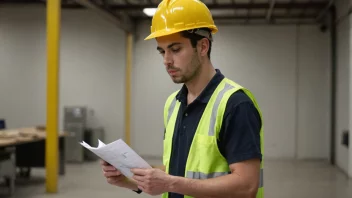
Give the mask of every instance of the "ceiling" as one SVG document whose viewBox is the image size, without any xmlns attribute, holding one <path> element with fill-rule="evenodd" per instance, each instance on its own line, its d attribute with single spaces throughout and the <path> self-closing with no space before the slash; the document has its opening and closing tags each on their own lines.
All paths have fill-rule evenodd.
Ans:
<svg viewBox="0 0 352 198">
<path fill-rule="evenodd" d="M 332 4 L 333 1 L 327 0 L 203 0 L 203 1 L 211 11 L 216 22 L 243 24 L 260 23 L 269 24 L 315 24 L 320 23 L 321 19 L 327 14 L 328 7 Z M 86 0 L 104 10 L 108 13 L 117 17 L 122 15 L 128 15 L 130 19 L 135 21 L 138 20 L 151 19 L 147 15 L 143 13 L 143 8 L 156 8 L 160 0 Z M 78 4 L 76 0 L 62 0 L 62 9 L 85 9 L 85 6 Z M 31 4 L 36 3 L 45 5 L 46 0 L 0 0 L 0 5 L 3 3 L 24 3 Z"/>
</svg>

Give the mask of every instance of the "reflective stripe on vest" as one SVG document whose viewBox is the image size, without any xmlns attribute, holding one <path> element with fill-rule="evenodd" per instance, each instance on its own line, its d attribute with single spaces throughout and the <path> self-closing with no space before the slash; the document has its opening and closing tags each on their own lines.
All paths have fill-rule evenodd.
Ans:
<svg viewBox="0 0 352 198">
<path fill-rule="evenodd" d="M 168 120 L 169 121 L 173 111 L 174 111 L 175 106 L 176 102 L 176 96 L 172 101 L 168 110 L 168 115 L 167 122 L 168 124 Z"/>
<path fill-rule="evenodd" d="M 222 99 L 224 94 L 229 90 L 235 87 L 233 87 L 233 86 L 227 83 L 226 83 L 224 87 L 219 93 L 217 96 L 216 100 L 213 107 L 210 121 L 209 132 L 209 136 L 214 136 L 215 134 L 214 128 L 215 128 L 217 114 L 219 105 Z"/>
<path fill-rule="evenodd" d="M 174 110 L 176 103 L 176 97 L 174 98 L 173 99 L 169 107 L 168 111 L 168 115 L 166 125 L 167 127 L 167 124 L 169 121 Z M 165 140 L 166 127 L 165 126 L 163 139 Z"/>
<path fill-rule="evenodd" d="M 194 179 L 208 179 L 217 177 L 222 176 L 228 175 L 230 173 L 226 172 L 215 172 L 207 174 L 199 172 L 197 172 L 187 171 L 187 178 Z M 259 188 L 263 187 L 263 169 L 260 169 L 259 187 Z"/>
<path fill-rule="evenodd" d="M 216 172 L 208 174 L 203 173 L 199 172 L 195 172 L 189 171 L 187 173 L 187 178 L 196 179 L 206 179 L 213 178 L 226 175 L 230 173 L 227 172 Z"/>
</svg>

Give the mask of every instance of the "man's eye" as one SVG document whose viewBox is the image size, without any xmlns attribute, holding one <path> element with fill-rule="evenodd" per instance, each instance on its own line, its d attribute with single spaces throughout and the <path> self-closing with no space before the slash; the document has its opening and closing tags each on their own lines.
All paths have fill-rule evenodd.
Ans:
<svg viewBox="0 0 352 198">
<path fill-rule="evenodd" d="M 180 50 L 180 48 L 176 49 L 172 49 L 173 52 L 179 52 Z"/>
</svg>

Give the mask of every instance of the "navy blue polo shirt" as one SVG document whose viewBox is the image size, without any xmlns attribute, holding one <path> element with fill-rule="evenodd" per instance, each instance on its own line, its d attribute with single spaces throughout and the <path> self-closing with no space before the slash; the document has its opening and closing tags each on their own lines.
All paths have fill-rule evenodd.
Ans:
<svg viewBox="0 0 352 198">
<path fill-rule="evenodd" d="M 243 91 L 237 91 L 230 97 L 226 107 L 221 130 L 219 136 L 218 145 L 220 151 L 227 161 L 230 164 L 254 158 L 262 159 L 260 148 L 260 138 L 261 120 L 258 112 L 249 97 Z M 169 168 L 169 174 L 171 175 L 184 177 L 186 163 L 191 144 L 199 122 L 206 106 L 211 96 L 224 77 L 220 70 L 216 70 L 216 73 L 203 91 L 191 104 L 187 105 L 187 97 L 188 91 L 186 86 L 184 85 L 176 96 L 176 99 L 181 102 L 180 109 L 177 117 L 173 139 L 173 143 Z M 169 198 L 183 198 L 183 195 L 173 193 L 169 193 Z"/>
</svg>

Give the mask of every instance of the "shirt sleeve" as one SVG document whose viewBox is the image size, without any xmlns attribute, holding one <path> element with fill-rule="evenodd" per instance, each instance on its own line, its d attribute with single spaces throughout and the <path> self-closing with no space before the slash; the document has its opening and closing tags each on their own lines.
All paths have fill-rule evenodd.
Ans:
<svg viewBox="0 0 352 198">
<path fill-rule="evenodd" d="M 262 154 L 260 148 L 260 138 L 261 120 L 258 112 L 254 105 L 248 96 L 243 92 L 236 92 L 231 96 L 226 108 L 223 121 L 222 127 L 219 136 L 218 146 L 220 151 L 226 159 L 229 164 L 251 159 L 256 158 L 262 159 Z"/>
</svg>

